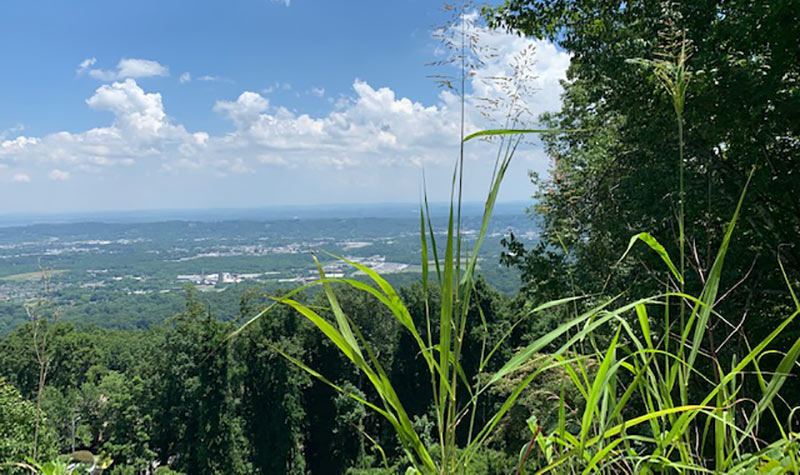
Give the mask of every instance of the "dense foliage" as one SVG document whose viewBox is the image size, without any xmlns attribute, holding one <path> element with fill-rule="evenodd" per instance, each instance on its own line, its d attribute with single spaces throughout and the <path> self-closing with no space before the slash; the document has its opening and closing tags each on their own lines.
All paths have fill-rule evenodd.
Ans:
<svg viewBox="0 0 800 475">
<path fill-rule="evenodd" d="M 579 293 L 652 295 L 668 286 L 669 275 L 656 254 L 636 250 L 628 260 L 618 264 L 630 237 L 645 230 L 657 239 L 674 259 L 679 256 L 680 170 L 678 159 L 680 142 L 671 100 L 653 71 L 636 59 L 675 58 L 685 45 L 690 81 L 683 113 L 686 268 L 686 291 L 695 295 L 706 283 L 717 249 L 750 170 L 755 169 L 732 245 L 735 252 L 727 257 L 718 311 L 728 319 L 712 321 L 704 349 L 724 361 L 743 353 L 750 342 L 765 336 L 795 306 L 785 280 L 796 287 L 800 280 L 800 213 L 796 193 L 800 178 L 800 3 L 793 1 L 694 1 L 690 2 L 565 0 L 533 1 L 510 0 L 499 8 L 485 11 L 496 25 L 514 28 L 526 34 L 555 41 L 572 54 L 561 112 L 542 117 L 550 127 L 565 129 L 586 129 L 582 133 L 550 135 L 544 139 L 552 164 L 550 177 L 535 177 L 537 203 L 530 211 L 543 221 L 542 242 L 533 249 L 509 237 L 504 262 L 522 270 L 527 296 L 540 302 L 559 297 L 567 287 Z M 777 348 L 786 348 L 800 333 L 800 326 L 793 324 L 782 336 Z"/>
<path fill-rule="evenodd" d="M 390 467 L 403 459 L 391 430 L 377 415 L 308 376 L 278 354 L 275 348 L 300 359 L 354 392 L 370 393 L 370 387 L 354 369 L 337 355 L 335 348 L 286 307 L 262 319 L 233 341 L 228 339 L 231 332 L 270 302 L 263 291 L 253 289 L 242 295 L 239 318 L 224 323 L 211 314 L 203 296 L 187 289 L 185 309 L 163 325 L 144 330 L 118 330 L 61 323 L 50 329 L 53 335 L 51 375 L 43 395 L 46 455 L 86 450 L 113 458 L 109 473 L 136 473 L 164 465 L 183 473 L 336 473 L 383 466 L 383 456 L 373 444 L 380 442 Z M 37 369 L 29 323 L 0 340 L 0 361 L 2 428 L 10 432 L 0 453 L 4 462 L 25 460 L 30 454 Z M 340 301 L 389 366 L 392 378 L 403 383 L 399 386 L 420 427 L 431 429 L 430 387 L 425 380 L 423 363 L 389 315 L 377 313 L 374 301 L 361 292 L 341 290 Z M 481 281 L 473 317 L 478 319 L 478 304 L 490 318 L 489 327 L 496 340 L 513 322 L 510 300 Z M 402 291 L 416 321 L 424 320 L 424 305 L 419 284 Z M 492 458 L 512 465 L 517 448 L 499 440 L 494 448 L 510 450 L 493 453 Z M 525 431 L 524 415 L 518 415 L 516 431 Z M 324 305 L 322 295 L 316 294 L 309 303 Z M 513 344 L 510 340 L 500 351 L 510 354 Z M 470 341 L 479 344 L 477 333 Z"/>
<path fill-rule="evenodd" d="M 554 41 L 572 54 L 561 112 L 544 116 L 545 123 L 560 129 L 588 129 L 581 133 L 546 136 L 545 143 L 553 164 L 550 177 L 535 177 L 537 205 L 530 211 L 543 219 L 543 242 L 534 250 L 508 239 L 507 262 L 523 269 L 530 296 L 545 300 L 562 294 L 563 287 L 576 286 L 579 292 L 612 294 L 638 286 L 640 295 L 664 288 L 665 275 L 657 257 L 641 252 L 624 265 L 615 266 L 631 236 L 645 230 L 658 239 L 672 256 L 679 255 L 677 222 L 679 193 L 678 138 L 673 107 L 653 73 L 632 60 L 674 56 L 685 40 L 689 56 L 687 63 L 691 76 L 684 114 L 687 268 L 691 270 L 686 289 L 700 289 L 708 273 L 721 238 L 751 168 L 756 167 L 734 242 L 736 253 L 727 259 L 725 283 L 730 287 L 743 279 L 738 291 L 726 298 L 722 308 L 736 309 L 736 318 L 751 335 L 760 335 L 779 320 L 777 309 L 793 306 L 777 263 L 779 259 L 795 284 L 800 278 L 800 214 L 796 194 L 800 172 L 800 5 L 795 1 L 708 0 L 691 2 L 566 0 L 534 1 L 510 0 L 496 10 L 487 12 L 495 24 Z M 715 328 L 715 340 L 724 341 L 731 328 Z"/>
</svg>

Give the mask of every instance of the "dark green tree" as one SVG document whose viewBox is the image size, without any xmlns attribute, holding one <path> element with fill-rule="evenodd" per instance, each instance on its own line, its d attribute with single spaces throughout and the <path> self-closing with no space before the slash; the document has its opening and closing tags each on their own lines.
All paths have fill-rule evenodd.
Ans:
<svg viewBox="0 0 800 475">
<path fill-rule="evenodd" d="M 646 230 L 662 243 L 678 267 L 686 267 L 686 292 L 699 295 L 750 171 L 755 170 L 726 260 L 715 315 L 709 322 L 703 341 L 705 357 L 700 362 L 713 377 L 716 363 L 728 368 L 731 359 L 748 352 L 748 341 L 758 341 L 795 308 L 778 262 L 784 266 L 790 286 L 800 283 L 800 210 L 796 199 L 800 170 L 800 1 L 706 0 L 680 2 L 648 0 L 508 0 L 502 6 L 484 11 L 496 27 L 515 28 L 525 34 L 553 41 L 572 54 L 562 97 L 562 111 L 541 117 L 548 127 L 583 131 L 545 136 L 544 145 L 552 163 L 549 177 L 532 177 L 537 187 L 532 213 L 543 222 L 542 243 L 529 249 L 511 236 L 506 241 L 505 263 L 521 268 L 527 298 L 534 302 L 575 294 L 652 295 L 668 288 L 679 289 L 658 257 L 645 246 L 633 250 L 630 257 L 617 266 L 631 236 Z M 643 67 L 641 60 L 675 60 L 684 46 L 688 52 L 689 88 L 682 117 L 685 158 L 679 160 L 680 139 L 674 106 L 652 68 Z M 796 322 L 775 343 L 775 350 L 784 350 L 797 338 L 800 328 Z M 685 260 L 680 261 L 679 216 L 685 216 Z M 780 357 L 777 352 L 762 359 L 761 370 L 772 369 Z M 659 334 L 681 332 L 676 318 L 671 328 L 652 326 Z M 785 387 L 787 394 L 800 390 L 795 377 Z M 681 175 L 685 184 L 683 206 L 680 197 Z M 753 394 L 760 394 L 755 381 L 750 381 Z M 760 434 L 769 439 L 766 427 Z"/>
<path fill-rule="evenodd" d="M 162 463 L 187 473 L 241 473 L 245 471 L 239 447 L 233 443 L 239 422 L 232 409 L 229 372 L 230 356 L 226 339 L 232 327 L 213 318 L 194 289 L 187 289 L 187 303 L 185 312 L 174 317 L 171 328 L 165 332 L 162 351 L 158 353 L 154 369 L 157 374 L 151 383 L 156 385 L 153 420 L 155 424 L 152 445 Z"/>
<path fill-rule="evenodd" d="M 34 435 L 34 422 L 36 415 L 35 405 L 30 401 L 24 399 L 15 387 L 0 378 L 0 463 L 3 473 L 23 473 L 22 469 L 17 472 L 9 464 L 25 462 L 31 455 Z M 48 430 L 40 434 L 40 455 L 45 459 L 51 456 L 55 453 L 52 434 Z"/>
<path fill-rule="evenodd" d="M 380 417 L 369 411 L 361 420 L 361 432 L 349 425 L 348 433 L 353 437 L 352 444 L 336 447 L 342 441 L 342 420 L 350 417 L 342 413 L 344 406 L 336 391 L 326 384 L 315 380 L 306 390 L 304 396 L 309 428 L 307 448 L 306 452 L 310 470 L 314 473 L 327 471 L 342 472 L 358 464 L 364 442 L 362 431 L 385 444 L 384 448 L 391 447 L 394 441 Z M 362 336 L 374 350 L 376 357 L 388 372 L 391 367 L 395 355 L 398 333 L 396 321 L 382 305 L 377 305 L 373 297 L 362 291 L 345 286 L 334 286 L 333 290 L 342 309 L 360 330 Z M 303 339 L 307 364 L 340 386 L 353 387 L 369 397 L 376 397 L 374 389 L 355 367 L 343 357 L 338 349 L 318 332 L 310 330 Z M 313 303 L 319 307 L 321 315 L 333 322 L 333 315 L 327 308 L 329 303 L 321 291 L 314 296 Z M 303 318 L 295 313 L 294 318 Z"/>
<path fill-rule="evenodd" d="M 533 212 L 543 221 L 542 244 L 530 250 L 511 237 L 507 241 L 506 263 L 521 267 L 529 297 L 547 299 L 572 293 L 616 292 L 633 289 L 640 294 L 663 290 L 668 276 L 657 256 L 646 250 L 635 250 L 631 259 L 615 267 L 631 236 L 646 230 L 663 243 L 674 260 L 678 262 L 679 160 L 675 112 L 652 71 L 630 60 L 671 57 L 684 43 L 689 51 L 688 67 L 692 75 L 684 115 L 687 291 L 697 294 L 710 268 L 725 227 L 732 214 L 750 170 L 756 168 L 723 275 L 724 290 L 739 286 L 717 307 L 728 320 L 754 338 L 776 325 L 777 309 L 792 304 L 777 262 L 779 258 L 794 284 L 800 276 L 800 209 L 795 196 L 800 174 L 800 2 L 789 0 L 767 2 L 748 0 L 655 1 L 543 0 L 509 0 L 503 6 L 485 12 L 496 26 L 515 28 L 527 35 L 552 40 L 572 54 L 560 112 L 542 117 L 547 126 L 564 129 L 588 129 L 581 133 L 549 135 L 544 142 L 552 163 L 550 177 L 533 177 L 538 187 Z M 719 320 L 710 328 L 709 351 L 714 355 L 733 329 Z M 742 339 L 733 337 L 721 351 L 732 350 Z"/>
<path fill-rule="evenodd" d="M 236 346 L 236 359 L 238 366 L 236 380 L 241 388 L 240 413 L 243 421 L 244 435 L 250 447 L 250 460 L 254 469 L 263 474 L 281 473 L 290 474 L 306 474 L 306 465 L 304 449 L 306 441 L 306 409 L 303 405 L 303 392 L 309 383 L 307 375 L 281 356 L 276 349 L 301 360 L 304 355 L 302 321 L 287 307 L 275 307 L 267 317 L 258 320 L 239 337 Z M 241 317 L 245 320 L 250 319 L 271 303 L 256 289 L 243 294 L 241 301 Z"/>
</svg>

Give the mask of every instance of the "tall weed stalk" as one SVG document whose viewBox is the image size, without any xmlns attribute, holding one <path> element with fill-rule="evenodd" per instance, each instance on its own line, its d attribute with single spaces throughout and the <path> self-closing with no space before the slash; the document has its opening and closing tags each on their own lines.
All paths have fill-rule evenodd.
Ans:
<svg viewBox="0 0 800 475">
<path fill-rule="evenodd" d="M 360 372 L 376 391 L 371 399 L 348 391 L 277 347 L 273 349 L 314 377 L 372 409 L 393 427 L 408 464 L 407 473 L 430 474 L 464 473 L 521 396 L 544 373 L 558 369 L 567 373 L 571 384 L 584 396 L 585 403 L 574 417 L 580 422 L 578 431 L 570 431 L 563 397 L 558 406 L 558 424 L 552 430 L 531 422 L 531 442 L 522 447 L 518 473 L 692 473 L 800 473 L 798 450 L 800 440 L 778 416 L 775 405 L 782 387 L 800 355 L 800 338 L 786 351 L 774 371 L 763 371 L 758 365 L 775 340 L 800 315 L 800 309 L 789 315 L 763 340 L 749 347 L 726 367 L 708 355 L 703 343 L 710 319 L 722 317 L 715 308 L 725 260 L 746 194 L 746 182 L 699 297 L 685 293 L 683 210 L 679 213 L 681 257 L 677 267 L 663 246 L 647 232 L 632 237 L 629 248 L 642 241 L 659 255 L 678 285 L 660 294 L 627 302 L 623 294 L 599 301 L 521 349 L 495 372 L 480 380 L 464 373 L 461 362 L 466 329 L 484 322 L 469 321 L 467 309 L 474 291 L 476 265 L 501 184 L 523 133 L 563 133 L 567 131 L 506 128 L 479 132 L 463 137 L 462 146 L 479 137 L 497 136 L 503 140 L 484 208 L 480 229 L 461 272 L 459 203 L 463 176 L 461 155 L 452 183 L 446 238 L 442 248 L 437 245 L 426 196 L 419 210 L 423 292 L 427 297 L 431 284 L 441 292 L 438 341 L 432 340 L 430 307 L 426 301 L 426 328 L 419 329 L 397 291 L 375 271 L 358 263 L 333 255 L 367 276 L 367 282 L 346 278 L 328 278 L 317 261 L 319 279 L 280 297 L 233 334 L 238 334 L 254 321 L 266 317 L 277 304 L 291 307 L 318 329 Z M 370 295 L 391 314 L 414 341 L 428 371 L 432 387 L 438 437 L 433 447 L 424 443 L 374 351 L 337 301 L 334 285 L 347 286 Z M 675 64 L 651 63 L 672 97 L 678 122 L 681 177 L 683 173 L 683 109 L 688 79 L 684 49 Z M 512 375 L 521 377 L 493 414 L 480 423 L 473 417 L 480 397 Z M 309 286 L 322 286 L 333 318 L 329 320 L 294 297 Z M 670 343 L 670 301 L 679 301 L 687 309 L 675 342 Z M 541 305 L 519 318 L 535 318 L 539 314 L 572 305 L 583 296 L 569 296 Z M 763 417 L 773 417 L 783 437 L 770 443 L 758 438 L 758 428 Z M 745 383 L 754 377 L 762 392 L 751 400 L 743 399 Z M 496 353 L 484 344 L 479 360 L 482 370 Z M 664 328 L 652 327 L 654 309 L 665 309 Z M 605 348 L 598 347 L 594 335 L 602 331 L 612 336 Z M 455 431 L 468 423 L 467 442 L 459 446 Z M 699 360 L 709 360 L 715 374 L 706 374 Z M 435 265 L 435 279 L 430 283 L 429 257 Z M 711 388 L 695 397 L 688 388 Z M 589 359 L 597 362 L 594 371 L 587 370 Z M 534 362 L 536 369 L 520 374 Z"/>
</svg>

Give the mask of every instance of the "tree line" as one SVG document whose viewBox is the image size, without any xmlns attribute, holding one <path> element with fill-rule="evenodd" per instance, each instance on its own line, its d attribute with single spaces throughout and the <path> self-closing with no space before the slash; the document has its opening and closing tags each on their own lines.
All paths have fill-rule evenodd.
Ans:
<svg viewBox="0 0 800 475">
<path fill-rule="evenodd" d="M 272 302 L 263 290 L 251 289 L 242 296 L 238 320 L 225 322 L 215 318 L 199 293 L 187 286 L 185 310 L 161 324 L 145 330 L 116 330 L 64 322 L 39 329 L 51 334 L 49 375 L 41 399 L 42 427 L 38 450 L 40 460 L 84 449 L 113 459 L 109 473 L 165 473 L 166 468 L 182 473 L 367 473 L 394 472 L 404 459 L 391 430 L 383 420 L 363 406 L 302 372 L 278 352 L 283 352 L 314 368 L 334 383 L 356 393 L 369 394 L 370 386 L 330 343 L 288 307 L 279 307 L 232 340 L 231 333 Z M 385 310 L 377 312 L 373 297 L 344 287 L 337 290 L 338 299 L 383 361 L 421 432 L 432 438 L 431 383 L 424 364 L 409 337 Z M 0 373 L 4 419 L 15 435 L 0 450 L 3 462 L 23 461 L 30 456 L 39 370 L 32 343 L 34 326 L 28 322 L 0 341 Z M 475 319 L 484 314 L 492 345 L 513 328 L 520 302 L 498 292 L 481 279 L 470 312 Z M 519 444 L 524 443 L 528 413 L 522 409 L 486 451 L 485 466 L 493 473 L 505 473 L 514 463 Z M 516 326 L 498 351 L 509 357 L 521 342 L 542 331 L 540 323 L 528 322 Z M 402 288 L 402 296 L 418 325 L 424 321 L 425 304 L 419 283 Z M 475 328 L 466 343 L 464 370 L 476 375 L 483 329 Z M 534 396 L 527 406 L 545 418 L 552 416 Z M 301 299 L 324 308 L 324 296 L 320 292 Z M 502 391 L 484 404 L 500 403 Z M 435 294 L 430 303 L 438 305 Z"/>
</svg>

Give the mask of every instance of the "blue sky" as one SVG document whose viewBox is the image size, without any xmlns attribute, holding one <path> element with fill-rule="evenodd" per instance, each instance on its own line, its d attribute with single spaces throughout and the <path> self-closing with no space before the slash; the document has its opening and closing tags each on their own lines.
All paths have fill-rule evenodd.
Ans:
<svg viewBox="0 0 800 475">
<path fill-rule="evenodd" d="M 457 102 L 452 94 L 439 90 L 428 75 L 456 72 L 425 65 L 443 57 L 443 50 L 431 32 L 448 18 L 437 2 L 417 0 L 399 2 L 298 0 L 180 1 L 107 2 L 91 0 L 78 2 L 44 1 L 7 1 L 0 19 L 0 41 L 5 74 L 0 77 L 0 213 L 222 207 L 250 207 L 313 203 L 417 201 L 424 167 L 433 199 L 446 199 L 447 178 L 457 151 Z M 519 51 L 536 46 L 533 87 L 540 89 L 529 99 L 532 113 L 558 108 L 559 81 L 569 61 L 567 55 L 551 45 L 477 27 L 475 31 L 499 54 L 474 71 L 469 89 L 468 127 L 475 130 L 490 125 L 475 109 L 479 98 L 501 93 L 497 85 L 487 85 L 488 78 L 513 73 L 510 64 Z M 546 159 L 534 144 L 520 154 L 502 195 L 505 200 L 525 199 L 532 191 L 526 170 L 546 170 Z M 469 152 L 467 199 L 482 199 L 493 159 L 491 145 L 476 145 Z"/>
</svg>

